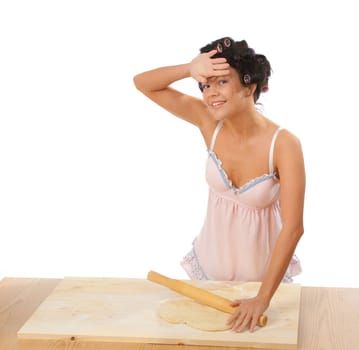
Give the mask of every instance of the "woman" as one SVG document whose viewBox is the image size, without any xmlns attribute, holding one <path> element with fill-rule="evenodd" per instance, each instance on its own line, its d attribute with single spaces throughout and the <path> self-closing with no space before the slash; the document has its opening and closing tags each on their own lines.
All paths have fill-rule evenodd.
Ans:
<svg viewBox="0 0 359 350">
<path fill-rule="evenodd" d="M 208 208 L 202 231 L 194 240 L 192 250 L 183 258 L 182 265 L 192 279 L 261 281 L 261 286 L 256 297 L 232 302 L 237 309 L 228 321 L 234 331 L 254 330 L 260 315 L 267 309 L 277 288 L 282 281 L 291 281 L 293 276 L 300 272 L 300 264 L 294 253 L 303 231 L 303 212 L 305 188 L 305 173 L 303 156 L 300 142 L 296 136 L 267 118 L 255 108 L 261 93 L 267 91 L 271 69 L 270 64 L 264 55 L 256 54 L 244 40 L 237 42 L 227 36 L 212 42 L 200 50 L 200 54 L 188 63 L 158 68 L 136 75 L 134 81 L 137 89 L 172 114 L 199 127 L 208 149 L 206 177 L 209 187 Z M 195 78 L 203 94 L 203 99 L 190 96 L 174 89 L 170 84 L 189 77 Z"/>
</svg>

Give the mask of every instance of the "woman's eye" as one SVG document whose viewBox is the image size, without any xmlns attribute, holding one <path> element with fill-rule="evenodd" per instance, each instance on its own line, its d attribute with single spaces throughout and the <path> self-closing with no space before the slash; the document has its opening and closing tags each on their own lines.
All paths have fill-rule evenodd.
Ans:
<svg viewBox="0 0 359 350">
<path fill-rule="evenodd" d="M 227 83 L 227 80 L 219 80 L 218 84 L 219 82 L 219 85 L 223 85 Z"/>
<path fill-rule="evenodd" d="M 202 89 L 205 90 L 209 89 L 210 85 L 208 84 L 202 84 Z"/>
</svg>

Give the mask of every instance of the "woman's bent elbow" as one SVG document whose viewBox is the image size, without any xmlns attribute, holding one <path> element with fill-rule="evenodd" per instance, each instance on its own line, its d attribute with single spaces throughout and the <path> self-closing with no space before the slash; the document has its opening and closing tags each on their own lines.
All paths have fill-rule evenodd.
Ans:
<svg viewBox="0 0 359 350">
<path fill-rule="evenodd" d="M 304 229 L 303 225 L 298 226 L 294 231 L 293 234 L 297 239 L 298 242 L 299 240 L 302 236 L 304 233 Z"/>
</svg>

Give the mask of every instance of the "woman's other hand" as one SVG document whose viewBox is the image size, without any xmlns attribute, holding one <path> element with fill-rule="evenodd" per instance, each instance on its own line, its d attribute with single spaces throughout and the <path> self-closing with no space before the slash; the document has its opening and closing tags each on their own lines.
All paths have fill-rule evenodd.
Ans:
<svg viewBox="0 0 359 350">
<path fill-rule="evenodd" d="M 227 322 L 228 325 L 231 325 L 232 329 L 237 332 L 241 332 L 248 329 L 252 333 L 256 327 L 260 317 L 265 311 L 268 308 L 269 304 L 264 300 L 258 296 L 252 298 L 240 300 L 234 300 L 231 304 L 232 307 L 236 307 L 236 309 L 230 317 Z"/>
</svg>

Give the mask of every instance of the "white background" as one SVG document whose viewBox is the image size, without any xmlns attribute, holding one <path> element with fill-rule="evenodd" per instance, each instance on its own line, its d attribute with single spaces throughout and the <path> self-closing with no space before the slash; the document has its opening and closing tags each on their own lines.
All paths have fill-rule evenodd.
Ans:
<svg viewBox="0 0 359 350">
<path fill-rule="evenodd" d="M 183 1 L 75 1 L 0 1 L 0 276 L 60 277 L 65 276 L 102 276 L 146 278 L 147 272 L 153 270 L 177 278 L 188 278 L 178 264 L 200 230 L 206 209 L 207 187 L 204 177 L 205 145 L 195 127 L 177 119 L 149 101 L 135 89 L 132 79 L 135 74 L 157 66 L 184 63 L 192 59 L 200 47 L 222 36 L 231 36 L 237 40 L 246 39 L 255 50 L 268 56 L 273 68 L 269 92 L 261 99 L 264 114 L 293 132 L 301 139 L 306 161 L 307 183 L 305 214 L 305 232 L 297 251 L 305 272 L 295 280 L 305 285 L 359 287 L 358 248 L 359 187 L 357 177 L 357 152 L 359 148 L 357 96 L 359 77 L 357 39 L 359 28 L 355 1 Z M 196 83 L 190 79 L 177 84 L 178 88 L 199 96 Z"/>
</svg>

